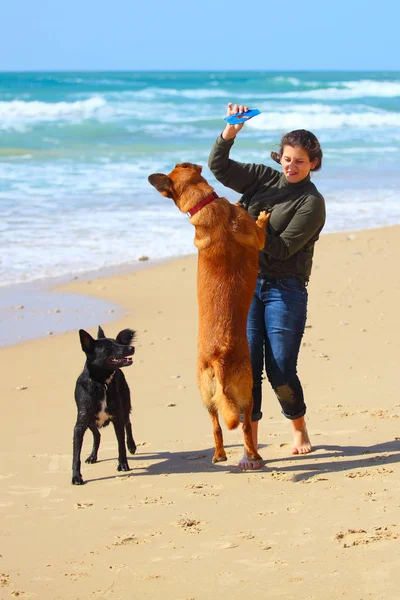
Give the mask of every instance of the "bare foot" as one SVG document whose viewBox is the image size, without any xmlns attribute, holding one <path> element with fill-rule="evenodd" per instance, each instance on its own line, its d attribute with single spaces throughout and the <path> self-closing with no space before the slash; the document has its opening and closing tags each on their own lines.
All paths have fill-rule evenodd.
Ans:
<svg viewBox="0 0 400 600">
<path fill-rule="evenodd" d="M 262 464 L 261 460 L 255 460 L 257 461 L 251 460 L 249 459 L 245 453 L 242 458 L 238 463 L 238 467 L 243 470 L 257 470 L 261 468 Z"/>
<path fill-rule="evenodd" d="M 309 438 L 306 426 L 304 417 L 300 418 L 292 421 L 293 431 L 293 439 L 292 454 L 296 455 L 299 454 L 306 454 L 312 452 L 313 449 Z"/>
</svg>

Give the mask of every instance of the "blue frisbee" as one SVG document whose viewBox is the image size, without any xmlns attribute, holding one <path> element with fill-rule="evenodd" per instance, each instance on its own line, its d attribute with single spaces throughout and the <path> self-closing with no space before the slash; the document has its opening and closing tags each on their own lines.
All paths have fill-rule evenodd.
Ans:
<svg viewBox="0 0 400 600">
<path fill-rule="evenodd" d="M 256 116 L 260 114 L 260 111 L 257 109 L 251 109 L 246 112 L 238 113 L 228 116 L 227 115 L 224 119 L 230 124 L 239 124 L 243 123 Z"/>
</svg>

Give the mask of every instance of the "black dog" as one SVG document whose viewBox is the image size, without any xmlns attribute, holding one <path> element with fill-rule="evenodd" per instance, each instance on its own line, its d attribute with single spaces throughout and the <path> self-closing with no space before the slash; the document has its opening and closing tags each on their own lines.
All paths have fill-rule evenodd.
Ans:
<svg viewBox="0 0 400 600">
<path fill-rule="evenodd" d="M 108 425 L 112 419 L 118 443 L 118 471 L 129 471 L 129 466 L 127 460 L 125 442 L 125 431 L 127 447 L 132 455 L 136 452 L 136 445 L 132 436 L 132 430 L 129 416 L 131 411 L 130 391 L 124 375 L 120 369 L 132 364 L 132 359 L 135 349 L 131 344 L 135 337 L 135 332 L 130 329 L 122 330 L 115 339 L 107 338 L 99 325 L 97 340 L 84 330 L 79 330 L 81 345 L 87 359 L 83 371 L 76 382 L 75 397 L 78 411 L 73 440 L 72 484 L 83 485 L 80 456 L 84 434 L 88 427 L 93 433 L 93 449 L 85 463 L 96 463 L 101 438 L 99 428 Z"/>
</svg>

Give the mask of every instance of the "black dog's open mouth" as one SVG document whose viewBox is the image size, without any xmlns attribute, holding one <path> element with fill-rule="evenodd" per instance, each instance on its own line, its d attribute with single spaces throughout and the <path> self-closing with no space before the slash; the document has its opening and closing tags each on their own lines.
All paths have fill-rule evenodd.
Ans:
<svg viewBox="0 0 400 600">
<path fill-rule="evenodd" d="M 110 364 L 113 366 L 118 367 L 128 366 L 132 364 L 133 358 L 128 356 L 129 357 L 121 357 L 119 358 L 111 357 L 108 359 Z"/>
</svg>

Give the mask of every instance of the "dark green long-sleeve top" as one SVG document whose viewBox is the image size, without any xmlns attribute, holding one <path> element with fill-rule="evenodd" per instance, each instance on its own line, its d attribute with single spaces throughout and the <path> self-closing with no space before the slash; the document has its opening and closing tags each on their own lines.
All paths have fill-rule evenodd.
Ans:
<svg viewBox="0 0 400 600">
<path fill-rule="evenodd" d="M 228 158 L 234 140 L 225 140 L 219 135 L 210 153 L 208 165 L 211 171 L 219 182 L 241 194 L 240 203 L 255 219 L 263 209 L 271 213 L 266 244 L 259 256 L 259 273 L 265 276 L 282 277 L 294 275 L 307 282 L 311 272 L 314 247 L 325 222 L 325 200 L 308 177 L 297 183 L 289 183 L 284 174 L 265 165 L 259 164 L 237 162 Z"/>
</svg>

